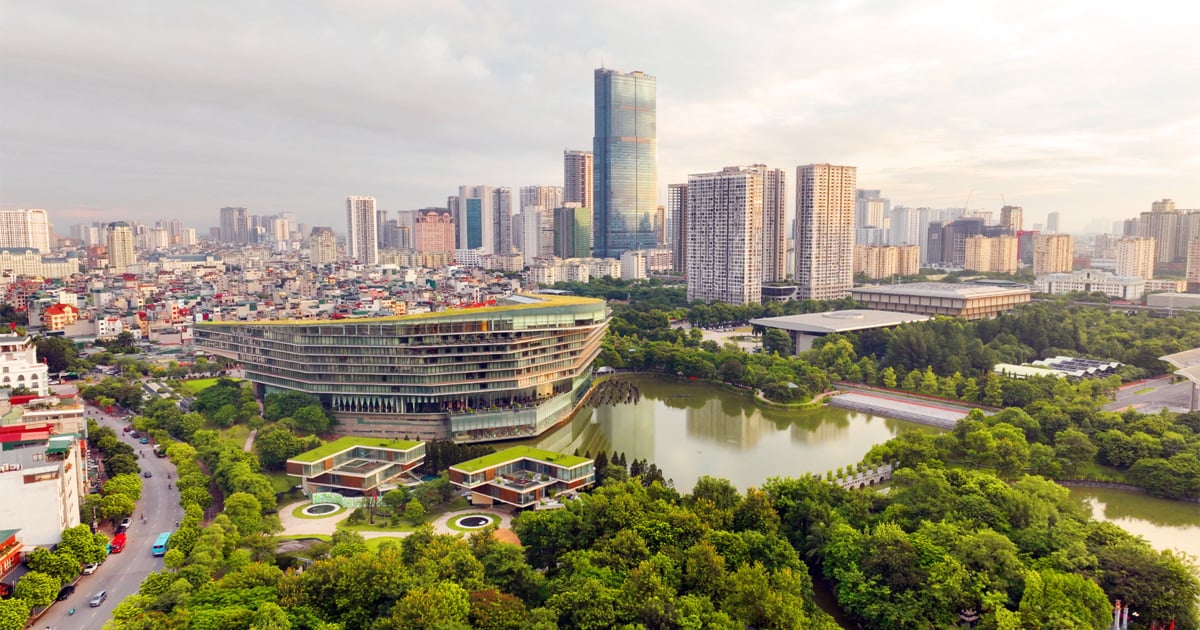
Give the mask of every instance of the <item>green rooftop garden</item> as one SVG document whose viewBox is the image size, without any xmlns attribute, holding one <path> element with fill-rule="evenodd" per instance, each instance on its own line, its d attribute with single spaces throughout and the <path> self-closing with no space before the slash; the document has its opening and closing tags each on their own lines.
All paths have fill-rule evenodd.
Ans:
<svg viewBox="0 0 1200 630">
<path fill-rule="evenodd" d="M 525 458 L 564 467 L 569 468 L 591 461 L 587 458 L 550 451 L 527 446 L 517 446 L 457 464 L 451 467 L 464 472 L 472 473 L 516 459 Z"/>
<path fill-rule="evenodd" d="M 422 442 L 405 440 L 364 437 L 348 436 L 343 437 L 301 454 L 294 456 L 289 460 L 305 463 L 312 463 L 356 446 L 395 449 L 406 451 L 420 445 Z"/>
</svg>

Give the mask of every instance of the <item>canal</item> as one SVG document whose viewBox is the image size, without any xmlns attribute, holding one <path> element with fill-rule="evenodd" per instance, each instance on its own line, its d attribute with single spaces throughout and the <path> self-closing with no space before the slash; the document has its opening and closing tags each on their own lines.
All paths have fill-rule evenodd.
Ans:
<svg viewBox="0 0 1200 630">
<path fill-rule="evenodd" d="M 642 393 L 639 402 L 582 409 L 568 424 L 525 443 L 553 451 L 597 455 L 600 451 L 624 453 L 628 461 L 642 459 L 657 465 L 681 493 L 689 492 L 698 478 L 705 475 L 728 479 L 741 490 L 760 485 L 770 477 L 793 477 L 808 473 L 822 473 L 859 462 L 874 444 L 883 443 L 899 433 L 912 430 L 933 431 L 919 424 L 829 407 L 806 410 L 789 410 L 758 405 L 749 393 L 701 382 L 689 382 L 648 375 L 622 377 L 635 383 Z"/>
</svg>

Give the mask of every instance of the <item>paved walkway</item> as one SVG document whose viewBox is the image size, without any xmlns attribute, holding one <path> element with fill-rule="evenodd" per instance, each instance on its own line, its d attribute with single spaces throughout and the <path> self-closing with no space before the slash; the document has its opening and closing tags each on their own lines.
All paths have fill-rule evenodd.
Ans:
<svg viewBox="0 0 1200 630">
<path fill-rule="evenodd" d="M 952 428 L 969 413 L 965 410 L 938 406 L 922 401 L 901 399 L 872 393 L 858 392 L 847 392 L 833 398 L 829 403 L 833 406 L 872 413 L 878 415 L 916 422 L 942 428 Z"/>
<path fill-rule="evenodd" d="M 292 536 L 313 535 L 332 535 L 337 529 L 337 524 L 347 518 L 352 510 L 348 509 L 336 515 L 318 519 L 304 519 L 295 517 L 292 513 L 298 505 L 308 505 L 308 500 L 281 507 L 279 511 L 280 520 L 283 527 L 282 535 Z M 464 533 L 450 528 L 448 522 L 465 514 L 479 513 L 492 515 L 500 519 L 499 529 L 511 529 L 512 514 L 508 511 L 494 508 L 469 508 L 443 514 L 429 522 L 437 534 L 459 534 Z M 402 531 L 366 531 L 360 533 L 366 538 L 394 537 L 401 538 L 408 536 L 412 532 Z"/>
</svg>

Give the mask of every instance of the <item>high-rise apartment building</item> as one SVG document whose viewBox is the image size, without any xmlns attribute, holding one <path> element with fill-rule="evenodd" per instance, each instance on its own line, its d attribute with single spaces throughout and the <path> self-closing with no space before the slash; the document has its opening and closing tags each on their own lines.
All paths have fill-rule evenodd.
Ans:
<svg viewBox="0 0 1200 630">
<path fill-rule="evenodd" d="M 508 187 L 498 187 L 492 190 L 492 202 L 494 218 L 493 223 L 494 228 L 493 243 L 494 252 L 500 254 L 508 254 L 513 252 L 513 228 L 512 224 L 513 216 L 513 190 Z"/>
<path fill-rule="evenodd" d="M 50 227 L 47 210 L 42 209 L 0 210 L 0 248 L 30 248 L 45 254 L 51 250 Z"/>
<path fill-rule="evenodd" d="M 538 206 L 549 209 L 564 207 L 564 187 L 555 186 L 534 185 L 536 186 L 524 186 L 520 188 L 521 209 L 530 206 Z"/>
<path fill-rule="evenodd" d="M 348 255 L 350 259 L 364 265 L 373 265 L 378 263 L 378 230 L 375 198 L 368 196 L 348 196 L 346 200 L 347 216 L 347 233 Z"/>
<path fill-rule="evenodd" d="M 1188 292 L 1193 293 L 1200 292 L 1200 238 L 1190 240 L 1188 248 L 1188 254 L 1186 266 L 1186 274 L 1187 288 Z"/>
<path fill-rule="evenodd" d="M 108 224 L 107 232 L 107 250 L 109 262 L 109 268 L 113 271 L 120 273 L 125 271 L 136 262 L 135 247 L 135 235 L 129 223 L 121 221 Z"/>
<path fill-rule="evenodd" d="M 391 247 L 390 239 L 391 235 L 387 229 L 388 221 L 388 210 L 377 210 L 376 215 L 377 243 L 377 249 L 387 249 Z"/>
<path fill-rule="evenodd" d="M 854 247 L 854 274 L 863 274 L 870 279 L 884 279 L 896 276 L 908 276 L 920 274 L 920 256 L 919 245 L 872 246 L 857 244 Z"/>
<path fill-rule="evenodd" d="M 764 185 L 768 169 L 761 166 L 746 167 L 727 167 L 719 172 L 690 175 L 688 183 L 687 224 L 687 299 L 709 302 L 718 301 L 734 304 L 760 302 L 763 258 L 763 215 Z"/>
<path fill-rule="evenodd" d="M 853 249 L 856 188 L 856 167 L 825 164 L 804 165 L 797 167 L 795 236 L 797 297 L 801 299 L 827 300 L 840 298 L 848 295 L 853 284 Z"/>
<path fill-rule="evenodd" d="M 322 227 L 318 226 L 312 228 L 309 240 L 310 263 L 315 267 L 320 267 L 332 264 L 337 261 L 337 242 L 335 233 L 331 227 Z"/>
<path fill-rule="evenodd" d="M 566 202 L 565 206 L 554 211 L 554 255 L 563 258 L 588 258 L 590 254 L 590 249 L 592 222 L 592 212 L 590 208 L 583 207 L 580 202 Z"/>
<path fill-rule="evenodd" d="M 965 238 L 965 256 L 964 269 L 981 272 L 1004 273 L 1015 273 L 1017 269 L 1018 256 L 1017 249 L 1017 237 L 1009 235 L 991 237 L 983 236 L 970 236 Z"/>
<path fill-rule="evenodd" d="M 922 239 L 920 234 L 921 228 L 921 214 L 918 209 L 900 206 L 892 209 L 889 215 L 888 243 L 892 245 L 902 245 L 906 244 L 919 245 Z"/>
<path fill-rule="evenodd" d="M 1058 233 L 1060 229 L 1059 225 L 1060 221 L 1060 212 L 1050 212 L 1047 216 L 1045 231 L 1048 233 Z"/>
<path fill-rule="evenodd" d="M 669 184 L 668 189 L 667 209 L 668 223 L 667 235 L 668 247 L 672 252 L 672 268 L 677 272 L 686 272 L 687 262 L 687 184 Z"/>
<path fill-rule="evenodd" d="M 890 200 L 881 197 L 881 190 L 857 189 L 856 194 L 855 223 L 858 228 L 871 227 L 883 229 L 888 228 L 888 221 L 890 217 Z"/>
<path fill-rule="evenodd" d="M 1118 241 L 1117 246 L 1116 276 L 1139 277 L 1149 280 L 1153 278 L 1156 256 L 1155 252 L 1157 245 L 1155 239 L 1143 237 L 1127 237 Z"/>
<path fill-rule="evenodd" d="M 1140 237 L 1153 238 L 1155 242 L 1155 263 L 1168 263 L 1184 259 L 1186 255 L 1186 242 L 1180 245 L 1178 237 L 1181 221 L 1181 213 L 1176 210 L 1174 202 L 1170 199 L 1164 199 L 1152 203 L 1152 211 L 1141 213 L 1138 224 Z"/>
<path fill-rule="evenodd" d="M 657 205 L 656 82 L 654 77 L 638 71 L 628 73 L 603 68 L 595 70 L 594 97 L 595 110 L 594 157 L 594 239 L 596 256 L 618 258 L 626 249 L 649 249 L 655 247 L 655 212 Z"/>
<path fill-rule="evenodd" d="M 773 169 L 760 164 L 750 167 L 761 173 L 763 180 L 763 209 L 762 222 L 763 228 L 762 251 L 762 283 L 783 282 L 790 273 L 787 257 L 788 235 L 786 216 L 786 173 L 781 169 Z"/>
<path fill-rule="evenodd" d="M 236 244 L 246 244 L 251 242 L 251 220 L 245 207 L 222 207 L 219 214 L 220 222 L 220 239 L 223 243 Z"/>
<path fill-rule="evenodd" d="M 1074 238 L 1068 234 L 1061 234 L 1043 235 L 1039 234 L 1033 237 L 1033 272 L 1038 275 L 1048 273 L 1069 272 L 1073 269 L 1074 248 Z"/>
<path fill-rule="evenodd" d="M 1018 231 L 1023 231 L 1023 207 L 1005 205 L 1001 208 L 1000 225 L 1008 229 L 1008 234 L 1016 235 Z"/>
<path fill-rule="evenodd" d="M 455 248 L 455 226 L 453 218 L 448 210 L 436 208 L 427 208 L 419 211 L 413 230 L 413 250 L 423 253 L 453 252 Z"/>
<path fill-rule="evenodd" d="M 564 176 L 563 203 L 579 203 L 582 207 L 592 209 L 594 195 L 593 172 L 593 155 L 591 151 L 573 150 L 564 150 Z"/>
<path fill-rule="evenodd" d="M 555 212 L 538 206 L 526 206 L 519 215 L 519 227 L 521 235 L 519 248 L 527 264 L 531 264 L 535 258 L 548 258 L 554 256 L 555 246 Z"/>
</svg>

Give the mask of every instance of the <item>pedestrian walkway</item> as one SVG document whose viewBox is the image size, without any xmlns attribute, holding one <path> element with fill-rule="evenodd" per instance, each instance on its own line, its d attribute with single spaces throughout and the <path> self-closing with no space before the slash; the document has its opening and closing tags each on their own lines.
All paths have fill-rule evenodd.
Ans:
<svg viewBox="0 0 1200 630">
<path fill-rule="evenodd" d="M 293 515 L 295 508 L 309 504 L 308 500 L 281 507 L 278 512 L 283 530 L 279 535 L 290 536 L 319 535 L 331 536 L 337 529 L 337 524 L 346 519 L 353 510 L 347 509 L 335 515 L 322 518 L 299 518 Z M 512 514 L 508 511 L 493 507 L 470 508 L 442 514 L 430 521 L 436 534 L 460 534 L 464 532 L 450 528 L 449 523 L 466 514 L 487 514 L 499 518 L 498 529 L 511 530 Z M 404 531 L 366 531 L 361 533 L 366 538 L 392 537 L 403 538 L 412 533 Z"/>
<path fill-rule="evenodd" d="M 860 392 L 846 392 L 831 399 L 829 405 L 930 425 L 942 428 L 952 428 L 968 414 L 966 410 L 938 406 L 925 402 L 911 401 Z"/>
</svg>

